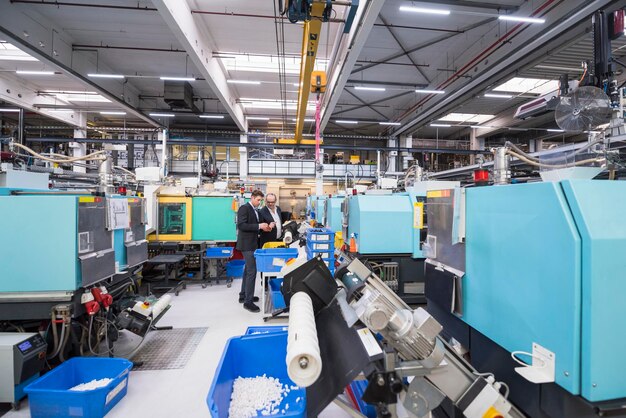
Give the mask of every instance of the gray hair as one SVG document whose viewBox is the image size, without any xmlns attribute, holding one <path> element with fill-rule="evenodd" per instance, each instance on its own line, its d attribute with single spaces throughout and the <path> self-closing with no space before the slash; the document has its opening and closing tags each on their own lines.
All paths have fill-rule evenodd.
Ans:
<svg viewBox="0 0 626 418">
<path fill-rule="evenodd" d="M 265 197 L 266 201 L 270 196 L 273 196 L 276 202 L 278 201 L 276 200 L 278 200 L 276 195 L 273 193 L 268 193 Z"/>
</svg>

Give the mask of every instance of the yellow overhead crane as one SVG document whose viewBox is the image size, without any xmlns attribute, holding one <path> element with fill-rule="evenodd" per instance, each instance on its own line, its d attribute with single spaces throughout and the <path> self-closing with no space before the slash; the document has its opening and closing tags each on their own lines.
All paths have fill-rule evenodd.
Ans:
<svg viewBox="0 0 626 418">
<path fill-rule="evenodd" d="M 290 23 L 304 22 L 298 99 L 297 103 L 296 126 L 294 139 L 277 139 L 276 142 L 282 144 L 303 144 L 314 145 L 316 141 L 302 139 L 302 135 L 307 108 L 309 95 L 311 93 L 321 94 L 325 92 L 327 80 L 326 73 L 322 71 L 313 71 L 321 32 L 322 23 L 330 20 L 333 5 L 351 6 L 347 16 L 343 32 L 348 34 L 360 0 L 344 1 L 322 0 L 289 0 L 285 11 Z"/>
</svg>

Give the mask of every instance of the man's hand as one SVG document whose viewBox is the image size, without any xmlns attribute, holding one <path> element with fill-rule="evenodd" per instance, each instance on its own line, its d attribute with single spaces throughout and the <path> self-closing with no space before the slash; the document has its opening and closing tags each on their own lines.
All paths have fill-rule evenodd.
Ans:
<svg viewBox="0 0 626 418">
<path fill-rule="evenodd" d="M 260 225 L 259 223 L 259 228 L 265 232 L 269 232 L 271 231 L 271 227 L 266 223 L 261 223 Z"/>
<path fill-rule="evenodd" d="M 276 226 L 275 222 L 271 222 L 270 225 L 269 223 L 270 229 L 274 229 Z"/>
</svg>

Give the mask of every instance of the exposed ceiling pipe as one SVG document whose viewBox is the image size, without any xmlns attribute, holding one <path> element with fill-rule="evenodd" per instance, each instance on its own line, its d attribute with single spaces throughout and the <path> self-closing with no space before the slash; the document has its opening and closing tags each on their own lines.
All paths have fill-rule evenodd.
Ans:
<svg viewBox="0 0 626 418">
<path fill-rule="evenodd" d="M 197 14 L 210 15 L 223 16 L 240 17 L 257 18 L 274 19 L 278 17 L 271 15 L 247 14 L 242 13 L 226 12 L 217 12 L 198 10 L 191 10 L 191 14 Z M 328 22 L 335 23 L 343 23 L 346 21 L 342 19 L 331 18 Z M 278 16 L 279 19 L 287 19 L 287 17 L 283 16 Z"/>
<path fill-rule="evenodd" d="M 186 51 L 182 49 L 168 48 L 158 48 L 136 47 L 119 46 L 105 45 L 96 45 L 76 44 L 72 45 L 73 50 L 80 49 L 105 49 L 128 50 L 138 51 L 159 52 L 169 52 L 186 53 Z"/>
<path fill-rule="evenodd" d="M 155 8 L 135 6 L 125 6 L 106 4 L 92 4 L 82 3 L 68 2 L 56 1 L 34 0 L 10 0 L 11 3 L 33 4 L 38 5 L 62 6 L 79 7 L 97 8 L 114 9 L 124 10 L 143 11 L 157 11 L 157 9 Z"/>
</svg>

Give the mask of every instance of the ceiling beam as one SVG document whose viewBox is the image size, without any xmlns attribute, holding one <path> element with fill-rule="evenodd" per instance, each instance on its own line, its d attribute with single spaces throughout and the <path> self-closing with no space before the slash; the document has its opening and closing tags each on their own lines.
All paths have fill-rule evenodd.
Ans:
<svg viewBox="0 0 626 418">
<path fill-rule="evenodd" d="M 8 0 L 0 0 L 0 33 L 4 39 L 29 54 L 36 58 L 44 64 L 61 72 L 70 79 L 93 90 L 128 112 L 155 127 L 160 127 L 161 124 L 139 111 L 137 107 L 139 103 L 138 90 L 127 80 L 107 80 L 103 79 L 97 84 L 85 75 L 90 72 L 112 72 L 102 60 L 92 61 L 93 57 L 83 53 L 74 53 L 71 46 L 73 42 L 72 37 L 61 28 L 27 6 L 13 4 Z"/>
<path fill-rule="evenodd" d="M 400 29 L 415 30 L 432 31 L 436 32 L 457 33 L 463 33 L 459 30 L 446 29 L 430 27 L 411 26 L 403 25 L 385 24 L 375 23 L 374 26 L 376 27 L 395 28 Z"/>
<path fill-rule="evenodd" d="M 407 50 L 403 50 L 401 53 L 396 53 L 381 60 L 377 63 L 374 63 L 360 67 L 352 71 L 352 74 L 358 73 L 384 63 L 398 58 L 403 57 L 441 42 L 468 31 L 476 28 L 492 21 L 496 20 L 496 18 L 490 18 L 462 28 L 460 32 L 443 35 L 417 45 Z"/>
<path fill-rule="evenodd" d="M 320 130 L 323 132 L 342 94 L 347 81 L 356 62 L 367 40 L 375 22 L 385 2 L 384 0 L 372 0 L 368 1 L 361 1 L 349 33 L 341 37 L 340 43 L 331 60 L 331 68 L 328 75 L 328 83 L 327 92 L 322 99 L 322 112 L 320 124 Z"/>
<path fill-rule="evenodd" d="M 386 119 L 388 119 L 388 117 L 363 100 L 350 90 L 346 89 L 346 92 L 355 98 L 365 107 L 367 107 L 379 115 Z"/>
<path fill-rule="evenodd" d="M 414 93 L 413 91 L 407 91 L 388 97 L 376 100 L 377 101 L 370 102 L 367 106 L 372 107 L 373 106 L 379 103 L 385 102 L 386 101 L 395 99 L 406 95 Z M 355 106 L 348 109 L 344 109 L 333 113 L 334 116 L 348 112 L 353 110 L 357 110 L 361 108 L 366 106 L 367 105 L 357 105 L 359 106 Z"/>
<path fill-rule="evenodd" d="M 206 29 L 195 20 L 187 2 L 178 0 L 153 0 L 152 2 L 157 8 L 170 29 L 186 51 L 195 65 L 227 111 L 240 130 L 247 131 L 248 126 L 243 111 L 243 107 L 237 103 L 236 99 L 227 83 L 227 75 L 220 64 L 219 59 L 211 56 L 217 49 L 214 41 Z"/>
<path fill-rule="evenodd" d="M 423 88 L 425 88 L 428 86 L 425 84 L 404 83 L 400 82 L 390 82 L 369 80 L 365 80 L 349 79 L 346 84 L 355 85 L 380 85 L 398 87 L 406 87 L 412 90 Z"/>
<path fill-rule="evenodd" d="M 490 65 L 483 71 L 477 74 L 469 81 L 455 91 L 445 95 L 440 101 L 429 106 L 425 106 L 422 111 L 417 108 L 417 113 L 411 120 L 411 114 L 404 118 L 405 124 L 393 132 L 397 135 L 405 134 L 426 123 L 436 116 L 454 109 L 468 97 L 479 93 L 488 86 L 513 75 L 517 70 L 545 55 L 546 49 L 552 49 L 579 37 L 586 31 L 586 25 L 595 11 L 609 7 L 622 7 L 626 4 L 625 0 L 600 0 L 588 1 L 580 0 L 573 4 L 562 5 L 566 8 L 560 16 L 554 16 L 549 20 L 557 22 L 550 27 L 538 31 L 529 31 L 522 36 L 508 41 L 509 49 L 500 49 L 501 55 L 489 56 Z"/>
</svg>

